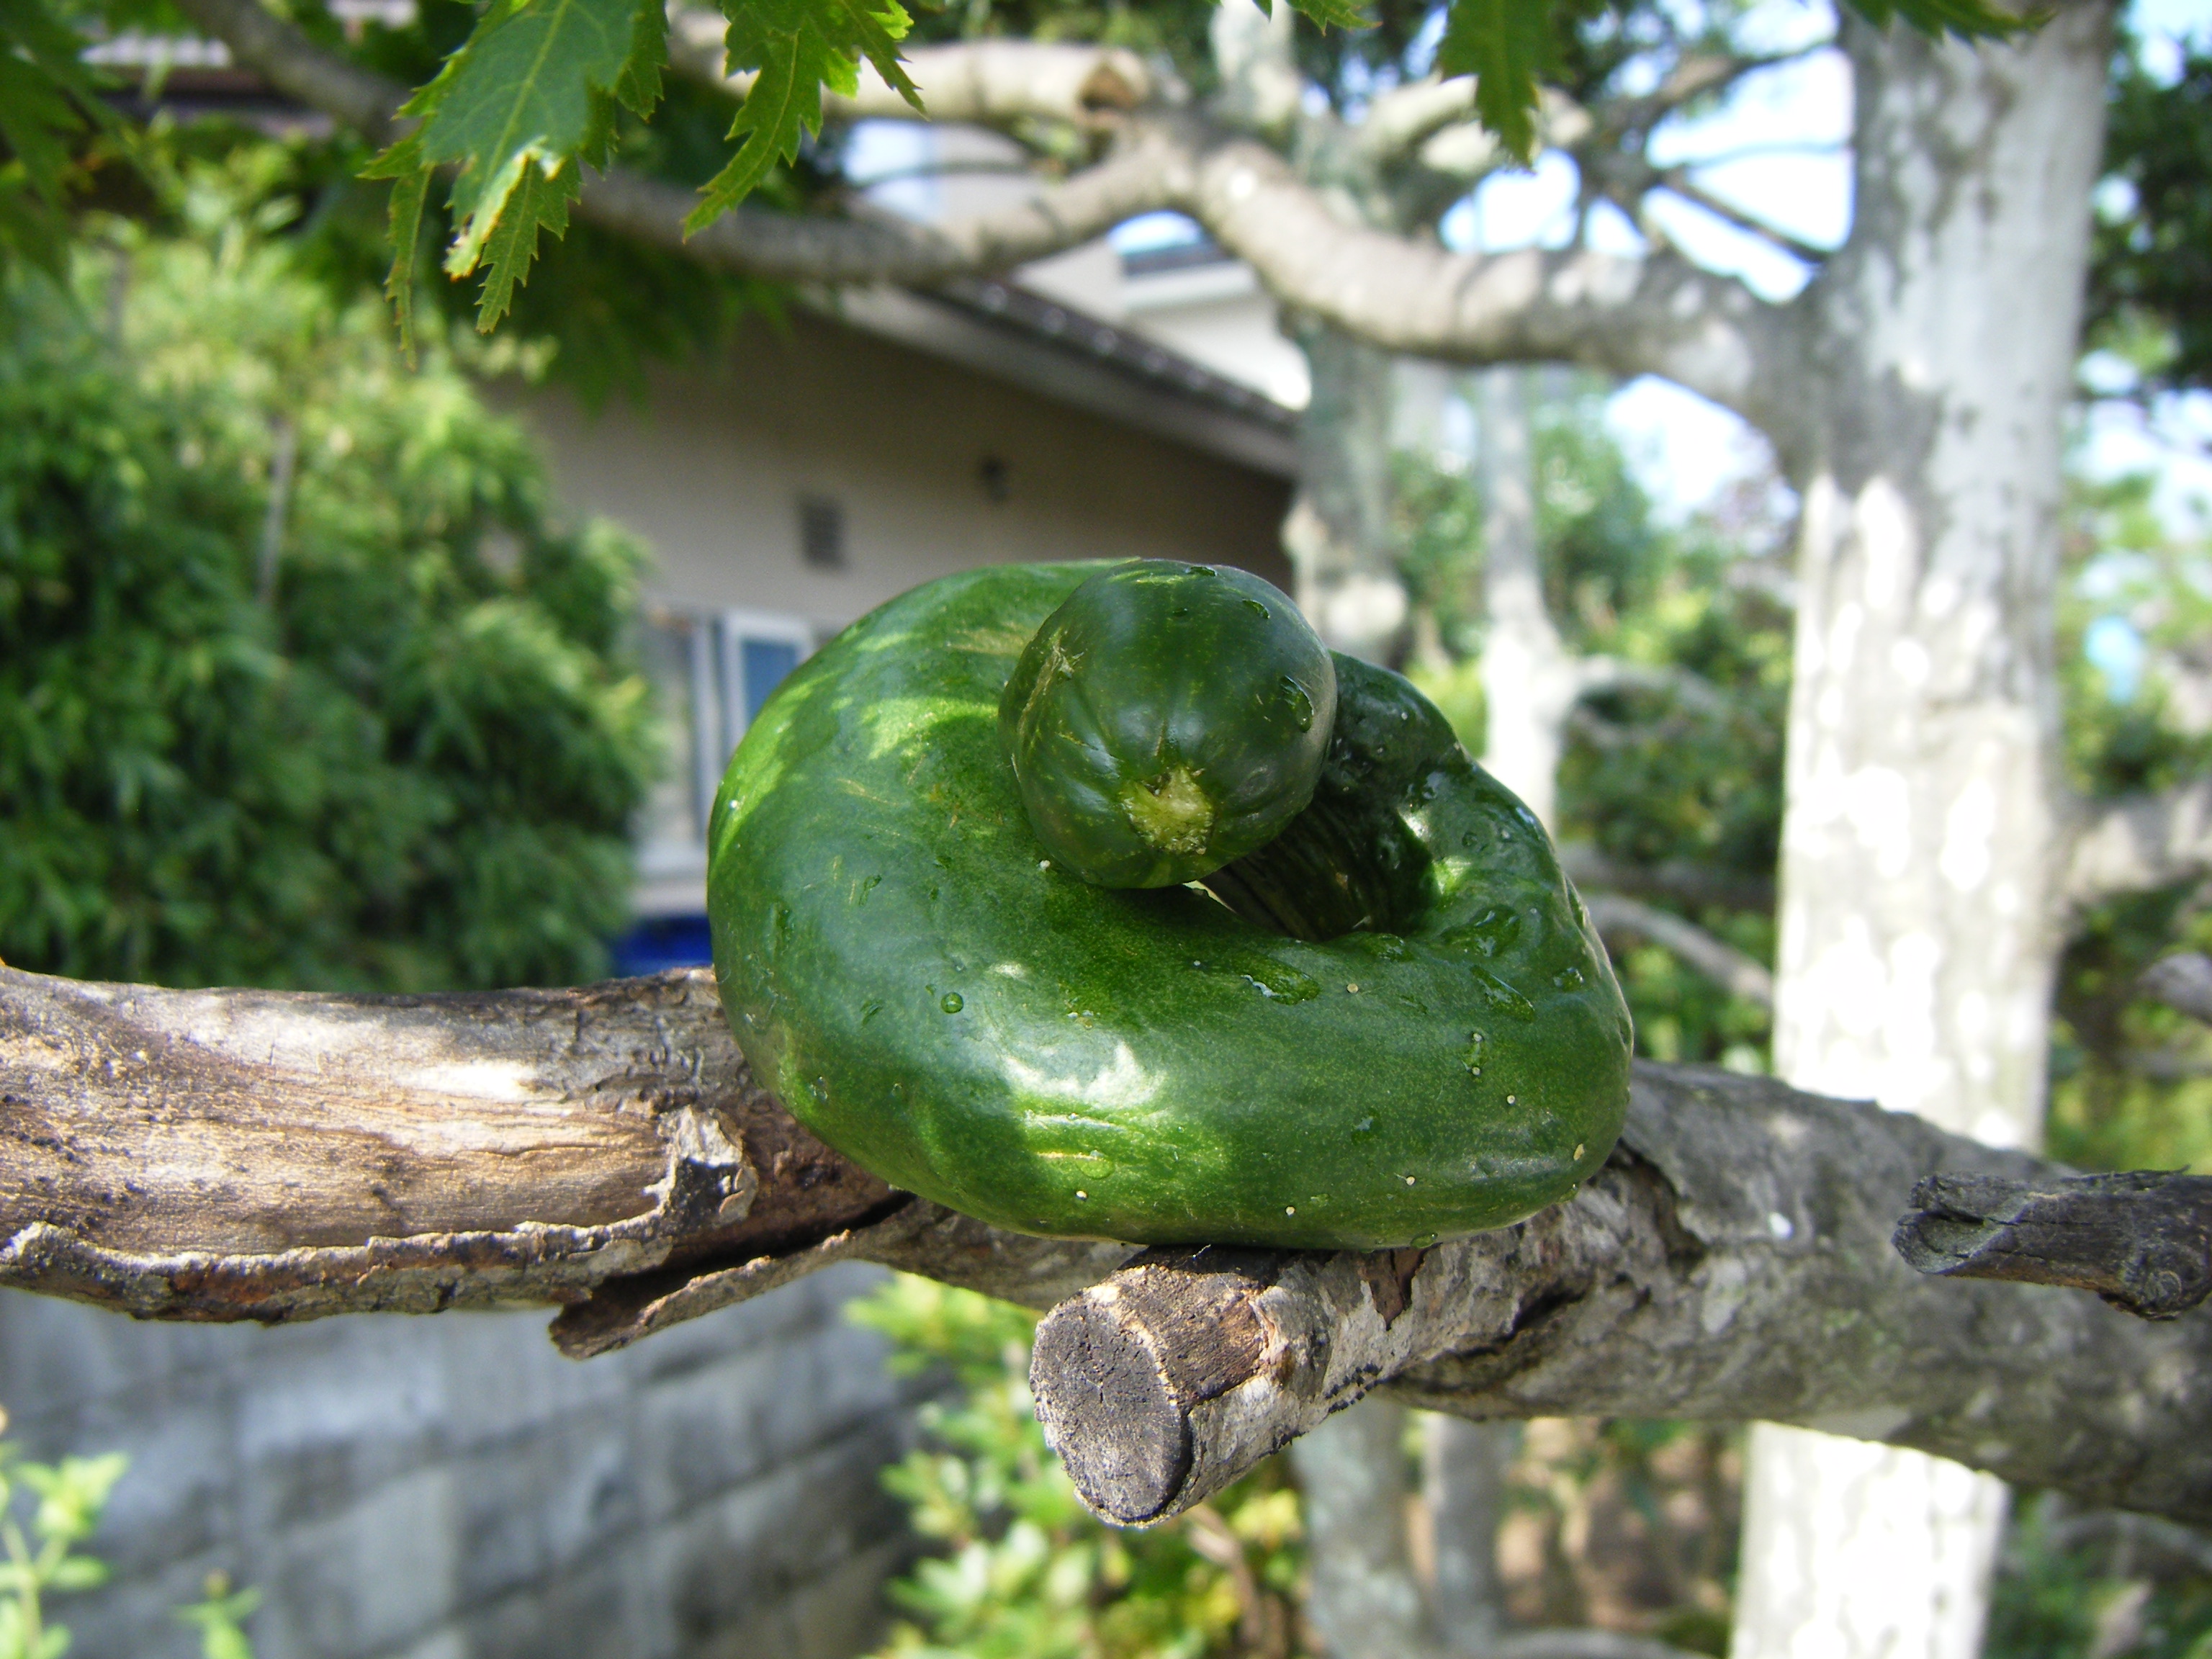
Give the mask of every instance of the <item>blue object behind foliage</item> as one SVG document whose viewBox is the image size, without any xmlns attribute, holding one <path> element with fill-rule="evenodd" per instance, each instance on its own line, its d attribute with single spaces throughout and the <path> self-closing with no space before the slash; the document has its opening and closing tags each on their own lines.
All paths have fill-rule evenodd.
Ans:
<svg viewBox="0 0 2212 1659">
<path fill-rule="evenodd" d="M 639 923 L 613 945 L 613 967 L 618 976 L 633 976 L 678 968 L 711 966 L 711 943 L 707 918 L 702 915 L 648 919 Z"/>
</svg>

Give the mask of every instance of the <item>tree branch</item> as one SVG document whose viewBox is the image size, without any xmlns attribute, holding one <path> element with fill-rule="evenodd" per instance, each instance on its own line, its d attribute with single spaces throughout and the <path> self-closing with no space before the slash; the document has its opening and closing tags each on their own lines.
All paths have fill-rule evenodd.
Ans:
<svg viewBox="0 0 2212 1659">
<path fill-rule="evenodd" d="M 1656 373 L 1739 412 L 1768 431 L 1788 434 L 1797 428 L 1787 383 L 1798 356 L 1796 310 L 1761 301 L 1740 283 L 1705 271 L 1668 251 L 1632 260 L 1577 249 L 1465 255 L 1377 230 L 1345 226 L 1273 151 L 1249 140 L 1191 136 L 1189 172 L 1177 174 L 1181 207 L 1206 227 L 1226 249 L 1248 261 L 1279 300 L 1388 350 L 1468 363 L 1540 359 L 1575 362 L 1626 375 Z"/>
<path fill-rule="evenodd" d="M 2151 1326 L 2053 1287 L 1936 1280 L 1913 1273 L 1887 1246 L 1899 1205 L 1918 1179 L 1945 1167 L 2045 1182 L 2056 1173 L 2031 1159 L 1949 1136 L 1913 1116 L 1797 1094 L 1768 1080 L 1641 1064 L 1622 1146 L 1575 1199 L 1515 1226 L 1414 1250 L 1371 1255 L 1153 1251 L 1051 1314 L 1040 1329 L 1031 1376 L 1040 1413 L 1087 1502 L 1125 1524 L 1164 1519 L 1384 1380 L 1409 1402 L 1475 1417 L 1573 1413 L 1796 1423 L 1920 1448 L 2024 1482 L 2197 1522 L 2212 1517 L 2212 1322 L 2200 1317 Z"/>
<path fill-rule="evenodd" d="M 2172 1320 L 2212 1296 L 2212 1177 L 2136 1171 L 2024 1183 L 1986 1176 L 1939 1175 L 1918 1182 L 1893 1241 L 1905 1260 L 1922 1273 L 2061 1285 L 2093 1291 L 2114 1306 L 2148 1320 Z"/>
<path fill-rule="evenodd" d="M 1832 257 L 1837 250 L 1805 241 L 1711 191 L 1694 179 L 1688 167 L 1679 167 L 1659 173 L 1654 181 L 1670 192 L 1737 229 L 1767 240 L 1802 261 L 1818 266 Z"/>
<path fill-rule="evenodd" d="M 569 1304 L 555 1334 L 570 1352 L 596 1352 L 855 1255 L 896 1262 L 1042 1306 L 1128 1255 L 1128 1248 L 1015 1240 L 894 1191 L 822 1146 L 754 1083 L 725 1030 L 710 975 L 688 971 L 576 990 L 416 998 L 370 998 L 93 985 L 0 969 L 0 1282 L 158 1319 L 289 1321 L 333 1314 L 534 1302 Z"/>
<path fill-rule="evenodd" d="M 564 1304 L 554 1334 L 572 1355 L 601 1352 L 846 1259 L 877 1261 L 1039 1307 L 1093 1285 L 1047 1322 L 1036 1372 L 1042 1406 L 1071 1468 L 1132 1519 L 1188 1502 L 1379 1380 L 1398 1375 L 1418 1401 L 1476 1416 L 1583 1413 L 1808 1421 L 1945 1453 L 2026 1481 L 2190 1520 L 2212 1516 L 2212 1321 L 2142 1325 L 2068 1292 L 2012 1284 L 1945 1284 L 1911 1273 L 1886 1243 L 1912 1183 L 1940 1168 L 2049 1182 L 2049 1166 L 1946 1136 L 1918 1121 L 1723 1073 L 1640 1066 L 1624 1147 L 1575 1200 L 1512 1228 L 1380 1256 L 1170 1251 L 1117 1274 L 1129 1246 L 1011 1235 L 892 1192 L 817 1143 L 754 1084 L 724 1029 L 710 975 L 688 971 L 574 990 L 392 999 L 95 986 L 0 969 L 0 1284 L 160 1319 L 287 1321 L 368 1310 L 428 1310 L 517 1301 Z"/>
<path fill-rule="evenodd" d="M 1559 849 L 1561 866 L 1579 888 L 1603 890 L 1635 896 L 1662 898 L 1697 906 L 1711 905 L 1770 914 L 1777 904 L 1774 881 L 1677 861 L 1654 866 L 1632 865 L 1615 859 L 1591 843 L 1563 842 Z"/>
<path fill-rule="evenodd" d="M 2120 896 L 2159 888 L 2212 872 L 2212 780 L 2204 778 L 2157 794 L 2130 796 L 2104 806 L 2083 822 L 2074 836 L 2061 890 L 2062 902 L 2074 913 Z"/>
<path fill-rule="evenodd" d="M 1370 103 L 1352 140 L 1358 152 L 1376 161 L 1389 161 L 1410 154 L 1442 132 L 1476 123 L 1476 79 L 1471 76 L 1442 79 L 1433 76 L 1380 93 Z M 1553 89 L 1543 88 L 1535 124 L 1539 147 L 1567 147 L 1576 143 L 1592 129 L 1591 117 L 1578 103 Z M 1486 140 L 1493 167 L 1505 159 L 1493 136 L 1478 126 Z"/>
<path fill-rule="evenodd" d="M 2212 957 L 2201 952 L 2184 952 L 2165 957 L 2139 975 L 2138 987 L 2144 994 L 2201 1022 L 2212 1025 Z"/>
<path fill-rule="evenodd" d="M 1125 49 L 1083 44 L 986 40 L 912 48 L 903 59 L 927 105 L 929 121 L 1004 128 L 1034 120 L 1057 121 L 1089 128 L 1104 125 L 1152 97 L 1154 79 L 1139 56 Z M 686 79 L 742 97 L 757 77 L 754 73 L 724 74 L 726 21 L 719 12 L 688 8 L 671 15 L 670 66 Z M 823 114 L 835 120 L 921 118 L 904 98 L 864 62 L 854 95 L 823 94 Z"/>
<path fill-rule="evenodd" d="M 1738 282 L 1705 272 L 1670 252 L 1633 262 L 1583 252 L 1455 256 L 1425 242 L 1340 224 L 1322 197 L 1263 144 L 1221 136 L 1189 111 L 1127 115 L 1114 155 L 1027 203 L 927 227 L 878 213 L 842 220 L 740 208 L 687 240 L 680 228 L 692 191 L 618 168 L 588 180 L 575 212 L 595 224 L 739 274 L 795 283 L 934 285 L 957 276 L 1004 270 L 1089 241 L 1121 221 L 1158 208 L 1181 207 L 1255 269 L 1278 297 L 1387 349 L 1471 362 L 1541 358 L 1583 362 L 1624 374 L 1657 373 L 1741 413 L 1782 440 L 1796 429 L 1789 383 L 1798 356 L 1796 311 L 1761 302 Z M 392 137 L 404 88 L 325 50 L 252 0 L 179 0 L 183 11 L 277 88 L 384 143 Z"/>
<path fill-rule="evenodd" d="M 1584 895 L 1584 905 L 1593 924 L 1609 944 L 1621 936 L 1640 937 L 1662 946 L 1726 990 L 1771 1011 L 1774 1004 L 1774 976 L 1765 966 L 1711 933 L 1672 913 L 1617 894 L 1594 892 Z"/>
<path fill-rule="evenodd" d="M 575 214 L 605 228 L 740 275 L 793 283 L 936 284 L 959 275 L 1001 270 L 1091 241 L 1124 218 L 1170 204 L 1167 169 L 1177 159 L 1156 138 L 1137 144 L 1024 204 L 929 227 L 872 211 L 846 219 L 787 215 L 742 206 L 687 240 L 681 227 L 697 198 L 690 189 L 619 167 L 587 179 Z M 180 9 L 276 89 L 353 127 L 374 143 L 388 143 L 401 130 L 395 113 L 407 89 L 326 50 L 252 0 L 179 0 Z"/>
</svg>

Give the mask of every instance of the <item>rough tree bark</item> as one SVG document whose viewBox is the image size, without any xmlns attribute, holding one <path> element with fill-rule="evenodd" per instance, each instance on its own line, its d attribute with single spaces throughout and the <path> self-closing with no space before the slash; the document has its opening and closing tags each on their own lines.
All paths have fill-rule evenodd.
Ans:
<svg viewBox="0 0 2212 1659">
<path fill-rule="evenodd" d="M 2112 13 L 2094 2 L 2068 6 L 2024 45 L 1972 49 L 1845 24 L 1856 90 L 1855 230 L 1805 296 L 1815 331 L 1802 386 L 1807 417 L 1784 452 L 1804 500 L 1782 863 L 1774 1058 L 1779 1074 L 1806 1089 L 1874 1098 L 1995 1145 L 2033 1146 L 2039 1138 L 2051 988 L 2061 937 L 2063 836 L 2052 636 L 2062 417 L 2070 391 Z M 1803 1432 L 1760 1427 L 1751 1445 L 1735 1659 L 1852 1653 L 1972 1659 L 2004 1499 L 1993 1484 L 1903 1453 L 1826 1446 Z"/>
<path fill-rule="evenodd" d="M 1870 1438 L 1928 1447 L 2084 1498 L 2188 1520 L 2212 1519 L 2212 1317 L 2143 1324 L 2074 1291 L 1920 1277 L 1887 1249 L 1887 1232 L 1915 1183 L 1942 1170 L 2049 1183 L 2058 1171 L 1872 1108 L 1797 1094 L 1768 1079 L 1641 1066 L 1623 1148 L 1577 1198 L 1512 1228 L 1379 1257 L 1200 1250 L 1132 1267 L 1128 1246 L 1007 1235 L 884 1188 L 814 1141 L 752 1082 L 724 1028 L 710 975 L 684 972 L 574 991 L 380 999 L 89 986 L 0 969 L 0 1284 L 162 1319 L 289 1321 L 338 1313 L 538 1302 L 560 1307 L 554 1338 L 576 1356 L 606 1351 L 845 1259 L 876 1260 L 1041 1308 L 1070 1297 L 1046 1323 L 1034 1376 L 1046 1418 L 1085 1493 L 1109 1514 L 1139 1522 L 1181 1508 L 1386 1379 L 1412 1402 L 1480 1418 L 1571 1413 L 1824 1421 Z"/>
</svg>

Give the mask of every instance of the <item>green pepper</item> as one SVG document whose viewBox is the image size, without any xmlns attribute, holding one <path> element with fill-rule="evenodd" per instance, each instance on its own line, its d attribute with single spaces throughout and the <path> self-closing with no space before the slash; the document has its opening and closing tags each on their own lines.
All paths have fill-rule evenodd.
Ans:
<svg viewBox="0 0 2212 1659">
<path fill-rule="evenodd" d="M 1339 655 L 1330 745 L 1310 802 L 1273 842 L 1207 877 L 1225 890 L 1102 888 L 1061 867 L 1038 840 L 999 734 L 1000 700 L 1039 628 L 1098 567 L 993 567 L 927 584 L 869 615 L 798 670 L 763 709 L 731 765 L 714 811 L 708 890 L 716 969 L 732 1029 L 757 1076 L 826 1142 L 898 1186 L 1012 1231 L 1137 1241 L 1379 1249 L 1508 1223 L 1565 1195 L 1607 1157 L 1626 1111 L 1630 1024 L 1604 954 L 1533 814 L 1468 760 L 1439 714 L 1399 676 Z M 1287 937 L 1274 906 L 1330 911 L 1314 883 L 1358 895 L 1309 932 L 1328 933 L 1352 908 L 1364 924 L 1332 939 Z"/>
</svg>

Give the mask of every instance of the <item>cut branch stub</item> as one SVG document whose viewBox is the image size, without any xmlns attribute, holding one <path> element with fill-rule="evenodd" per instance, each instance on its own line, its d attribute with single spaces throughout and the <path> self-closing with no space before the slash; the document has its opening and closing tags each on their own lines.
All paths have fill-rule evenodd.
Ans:
<svg viewBox="0 0 2212 1659">
<path fill-rule="evenodd" d="M 1114 1523 L 1142 1526 L 1167 1519 L 1206 1498 L 1391 1375 L 1453 1349 L 1508 1337 L 1534 1304 L 1546 1301 L 1583 1253 L 1574 1247 L 1595 1210 L 1559 1206 L 1531 1222 L 1437 1247 L 1371 1253 L 1285 1253 L 1206 1248 L 1151 1251 L 1053 1311 L 1039 1328 L 1030 1372 L 1039 1418 L 1085 1503 Z"/>
<path fill-rule="evenodd" d="M 2149 1320 L 2172 1319 L 2212 1296 L 2212 1177 L 2135 1171 L 2027 1183 L 1980 1175 L 1942 1174 L 1921 1181 L 1911 1194 L 1913 1210 L 1900 1221 L 1893 1241 L 1898 1252 L 1917 1270 L 1931 1275 L 2012 1280 L 2092 1291 L 2116 1307 Z"/>
<path fill-rule="evenodd" d="M 2036 1285 L 1942 1282 L 1912 1272 L 1887 1245 L 1905 1195 L 1936 1170 L 1966 1170 L 2041 1189 L 2062 1176 L 2029 1158 L 1952 1137 L 1910 1115 L 1794 1093 L 1766 1079 L 1639 1065 L 1622 1145 L 1576 1197 L 1515 1225 L 1383 1256 L 1194 1250 L 1151 1253 L 1057 1310 L 1041 1325 L 1030 1379 L 1040 1416 L 1085 1500 L 1117 1524 L 1154 1523 L 1189 1507 L 1378 1384 L 1412 1403 L 1476 1418 L 1574 1414 L 1790 1422 L 1930 1451 L 2024 1484 L 2056 1486 L 2089 1502 L 2212 1521 L 2212 1324 L 2200 1319 L 2145 1325 L 2068 1291 Z"/>
</svg>

